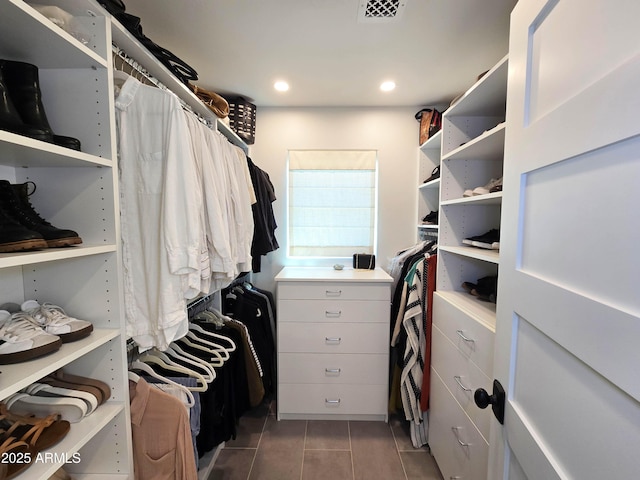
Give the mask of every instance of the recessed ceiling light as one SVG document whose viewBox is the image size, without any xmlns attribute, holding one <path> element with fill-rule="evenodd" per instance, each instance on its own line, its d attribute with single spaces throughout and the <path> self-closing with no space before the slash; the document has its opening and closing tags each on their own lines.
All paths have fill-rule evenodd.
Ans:
<svg viewBox="0 0 640 480">
<path fill-rule="evenodd" d="M 274 87 L 277 91 L 284 92 L 289 90 L 289 84 L 285 81 L 277 81 L 274 83 Z"/>
<path fill-rule="evenodd" d="M 380 86 L 380 90 L 387 92 L 391 91 L 395 89 L 396 85 L 394 81 L 384 81 Z"/>
</svg>

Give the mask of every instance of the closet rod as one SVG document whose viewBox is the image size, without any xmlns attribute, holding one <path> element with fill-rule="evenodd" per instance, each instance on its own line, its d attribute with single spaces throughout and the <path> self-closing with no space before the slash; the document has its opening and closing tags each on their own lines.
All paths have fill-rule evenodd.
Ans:
<svg viewBox="0 0 640 480">
<path fill-rule="evenodd" d="M 186 110 L 195 115 L 197 119 L 211 129 L 215 129 L 215 125 L 213 125 L 211 121 L 203 117 L 198 113 L 187 103 L 151 74 L 139 63 L 118 46 L 112 43 L 112 52 L 123 61 L 136 71 L 142 75 L 154 85 L 163 90 L 173 93 L 179 101 L 182 107 Z"/>
</svg>

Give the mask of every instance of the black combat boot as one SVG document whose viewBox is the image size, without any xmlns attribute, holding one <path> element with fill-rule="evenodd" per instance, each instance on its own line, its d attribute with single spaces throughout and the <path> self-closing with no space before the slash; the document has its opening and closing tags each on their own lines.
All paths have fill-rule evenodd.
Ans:
<svg viewBox="0 0 640 480">
<path fill-rule="evenodd" d="M 81 244 L 82 240 L 75 231 L 66 229 L 60 229 L 43 219 L 34 209 L 29 200 L 29 184 L 33 185 L 34 189 L 31 193 L 35 192 L 35 185 L 32 181 L 20 184 L 11 184 L 5 180 L 0 180 L 0 207 L 15 220 L 28 229 L 37 232 L 42 235 L 48 247 L 60 247 Z"/>
<path fill-rule="evenodd" d="M 6 60 L 0 60 L 0 67 L 4 81 L 10 97 L 23 122 L 30 127 L 44 130 L 50 133 L 53 143 L 65 147 L 76 150 L 80 150 L 80 141 L 75 138 L 57 135 L 52 130 L 47 119 L 42 101 L 42 96 L 40 88 L 38 70 L 37 66 L 28 63 Z"/>
<path fill-rule="evenodd" d="M 0 252 L 3 253 L 17 252 L 36 249 L 47 248 L 47 243 L 39 232 L 29 230 L 16 221 L 0 207 Z"/>
</svg>

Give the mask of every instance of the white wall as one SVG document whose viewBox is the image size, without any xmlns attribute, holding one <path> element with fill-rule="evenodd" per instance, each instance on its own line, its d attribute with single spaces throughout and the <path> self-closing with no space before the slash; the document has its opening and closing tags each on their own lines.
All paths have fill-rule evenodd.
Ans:
<svg viewBox="0 0 640 480">
<path fill-rule="evenodd" d="M 385 269 L 389 260 L 399 250 L 414 244 L 417 237 L 417 193 L 418 123 L 413 116 L 420 108 L 257 108 L 256 139 L 250 150 L 250 156 L 256 165 L 268 173 L 275 188 L 277 200 L 273 205 L 278 227 L 276 233 L 280 248 L 262 259 L 262 272 L 253 276 L 253 281 L 258 287 L 275 291 L 273 278 L 283 266 L 302 264 L 286 257 L 286 165 L 287 151 L 291 149 L 374 149 L 378 151 L 379 167 L 379 204 L 377 265 Z M 315 260 L 314 265 L 333 265 L 334 261 L 321 263 Z"/>
</svg>

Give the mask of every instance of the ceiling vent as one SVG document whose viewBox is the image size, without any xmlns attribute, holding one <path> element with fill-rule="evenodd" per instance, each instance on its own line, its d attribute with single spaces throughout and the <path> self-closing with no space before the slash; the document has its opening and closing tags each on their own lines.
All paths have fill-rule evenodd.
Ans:
<svg viewBox="0 0 640 480">
<path fill-rule="evenodd" d="M 385 23 L 398 21 L 402 14 L 408 0 L 362 0 L 359 2 L 358 17 L 358 22 L 365 23 Z"/>
</svg>

